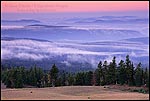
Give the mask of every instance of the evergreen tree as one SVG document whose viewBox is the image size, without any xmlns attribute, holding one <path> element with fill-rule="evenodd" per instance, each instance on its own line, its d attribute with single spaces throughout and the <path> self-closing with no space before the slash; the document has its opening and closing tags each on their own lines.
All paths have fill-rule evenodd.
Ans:
<svg viewBox="0 0 150 101">
<path fill-rule="evenodd" d="M 134 68 L 133 63 L 132 64 L 129 58 L 129 55 L 127 55 L 126 58 L 126 67 L 127 79 L 127 83 L 129 86 L 133 86 L 134 84 L 133 76 L 134 72 Z"/>
<path fill-rule="evenodd" d="M 45 76 L 46 76 L 44 73 L 41 79 L 41 87 L 45 87 L 46 85 L 45 78 L 46 80 Z"/>
<path fill-rule="evenodd" d="M 47 74 L 44 74 L 43 78 L 44 82 L 43 80 L 44 83 L 44 86 L 49 87 L 51 86 L 51 82 L 50 73 L 46 73 Z"/>
<path fill-rule="evenodd" d="M 30 85 L 34 86 L 38 85 L 37 84 L 36 71 L 36 69 L 35 69 L 32 67 L 31 66 L 30 73 L 30 77 L 29 75 L 30 79 Z"/>
<path fill-rule="evenodd" d="M 66 85 L 66 74 L 63 69 L 62 77 L 60 78 L 62 78 L 61 81 L 61 85 L 64 86 Z"/>
<path fill-rule="evenodd" d="M 102 61 L 100 61 L 98 65 L 98 67 L 95 71 L 96 79 L 95 77 L 96 81 L 96 85 L 101 85 L 103 73 L 102 68 Z"/>
<path fill-rule="evenodd" d="M 133 64 L 133 63 L 132 61 L 131 68 L 131 77 L 130 82 L 131 84 L 130 85 L 134 86 L 135 85 L 135 81 L 134 77 L 135 73 L 134 68 L 135 68 Z"/>
<path fill-rule="evenodd" d="M 99 85 L 101 85 L 102 79 L 101 81 L 103 73 L 102 70 L 102 62 L 100 61 L 98 65 L 99 75 Z"/>
<path fill-rule="evenodd" d="M 21 66 L 23 67 L 20 67 L 20 71 L 22 75 L 23 84 L 26 84 L 27 80 L 26 81 L 27 77 L 26 74 L 25 67 Z"/>
<path fill-rule="evenodd" d="M 144 72 L 143 68 L 141 68 L 142 76 L 142 85 L 144 85 Z"/>
<path fill-rule="evenodd" d="M 129 70 L 131 62 L 129 58 L 129 55 L 127 55 L 126 58 L 125 66 L 127 75 L 127 85 L 129 81 L 129 76 L 130 70 L 129 72 L 130 68 Z"/>
<path fill-rule="evenodd" d="M 17 68 L 16 73 L 16 77 L 14 77 L 15 81 L 15 83 L 14 87 L 17 88 L 22 88 L 23 86 L 23 80 L 21 70 L 20 72 L 19 68 Z"/>
<path fill-rule="evenodd" d="M 6 77 L 4 83 L 5 84 L 7 88 L 13 88 L 14 87 L 13 82 L 14 82 L 12 77 L 14 73 L 14 70 L 6 70 Z"/>
<path fill-rule="evenodd" d="M 85 79 L 84 75 L 85 77 L 84 72 L 78 72 L 75 77 L 75 85 L 81 85 L 81 86 L 85 84 Z"/>
<path fill-rule="evenodd" d="M 6 85 L 6 81 L 8 80 L 8 71 L 4 70 L 5 71 L 2 71 L 1 75 L 1 79 L 4 84 Z"/>
<path fill-rule="evenodd" d="M 101 85 L 103 85 L 108 84 L 109 80 L 108 70 L 109 68 L 107 61 L 104 61 L 102 71 L 102 78 Z"/>
<path fill-rule="evenodd" d="M 99 70 L 98 67 L 95 71 L 96 79 L 95 77 L 96 83 L 95 85 L 97 86 L 100 85 L 100 78 L 99 80 L 100 76 Z"/>
<path fill-rule="evenodd" d="M 16 69 L 13 67 L 12 69 L 8 70 L 8 79 L 7 77 L 8 81 L 9 82 L 7 82 L 9 86 L 7 87 L 14 88 L 15 86 L 16 81 L 15 83 L 16 76 L 17 72 L 16 74 Z"/>
<path fill-rule="evenodd" d="M 147 68 L 145 68 L 144 74 L 143 79 L 144 77 L 143 81 L 144 79 L 144 86 L 146 84 L 147 87 L 149 87 L 149 72 Z"/>
<path fill-rule="evenodd" d="M 1 75 L 1 79 L 7 87 L 12 88 L 20 88 L 26 86 L 24 85 L 29 85 L 41 87 L 50 86 L 57 86 L 76 85 L 88 85 L 86 86 L 95 85 L 103 85 L 108 84 L 106 85 L 118 83 L 122 85 L 124 84 L 128 84 L 130 86 L 135 86 L 133 85 L 139 86 L 146 85 L 144 86 L 149 87 L 149 72 L 147 68 L 145 70 L 141 67 L 141 63 L 138 64 L 136 68 L 136 70 L 132 62 L 130 61 L 129 56 L 128 54 L 126 57 L 125 63 L 122 59 L 120 62 L 117 67 L 116 61 L 116 57 L 113 57 L 112 63 L 111 61 L 109 65 L 108 64 L 106 60 L 102 65 L 102 61 L 100 61 L 95 72 L 90 71 L 84 72 L 79 72 L 75 74 L 68 73 L 64 71 L 60 73 L 59 72 L 59 71 L 55 64 L 52 67 L 48 73 L 40 68 L 36 68 L 38 67 L 35 65 L 28 70 L 23 67 L 10 67 L 6 69 L 2 69 Z"/>
<path fill-rule="evenodd" d="M 68 81 L 69 85 L 73 85 L 74 83 L 74 79 L 73 75 L 69 73 L 68 77 Z"/>
<path fill-rule="evenodd" d="M 85 73 L 85 85 L 90 85 L 88 86 L 92 85 L 93 73 L 92 71 L 89 71 Z"/>
<path fill-rule="evenodd" d="M 118 74 L 118 80 L 119 84 L 123 85 L 124 84 L 125 84 L 126 79 L 127 81 L 127 76 L 125 66 L 125 64 L 123 60 L 121 60 L 119 64 L 118 71 L 119 71 Z"/>
<path fill-rule="evenodd" d="M 52 86 L 55 86 L 56 85 L 57 77 L 58 79 L 58 74 L 59 70 L 58 69 L 55 65 L 56 64 L 54 64 L 51 69 L 50 72 L 50 74 L 52 82 Z"/>
<path fill-rule="evenodd" d="M 146 82 L 146 87 L 150 88 L 149 87 L 149 71 L 147 71 L 147 76 L 148 74 Z"/>
<path fill-rule="evenodd" d="M 38 87 L 42 87 L 42 83 L 43 71 L 41 68 L 37 68 L 37 85 Z"/>
<path fill-rule="evenodd" d="M 60 77 L 58 77 L 56 81 L 55 86 L 62 86 L 62 78 Z"/>
<path fill-rule="evenodd" d="M 110 63 L 108 72 L 109 80 L 109 84 L 115 84 L 116 82 L 116 62 L 115 58 L 117 57 L 113 57 L 112 63 L 111 61 Z"/>
<path fill-rule="evenodd" d="M 51 75 L 49 74 L 46 75 L 47 82 L 47 86 L 50 87 L 52 82 L 51 77 Z"/>
<path fill-rule="evenodd" d="M 135 70 L 135 82 L 136 86 L 141 86 L 142 84 L 142 73 L 141 64 L 140 62 L 137 66 L 137 68 Z"/>
<path fill-rule="evenodd" d="M 145 70 L 142 72 L 144 72 L 143 75 L 143 82 L 145 86 L 147 78 L 148 76 L 148 72 L 146 67 Z"/>
</svg>

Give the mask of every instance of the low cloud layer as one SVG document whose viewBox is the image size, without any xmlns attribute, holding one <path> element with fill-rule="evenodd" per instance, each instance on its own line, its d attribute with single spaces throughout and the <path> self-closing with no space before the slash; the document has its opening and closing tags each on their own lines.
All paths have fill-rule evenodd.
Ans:
<svg viewBox="0 0 150 101">
<path fill-rule="evenodd" d="M 119 57 L 117 61 L 121 60 L 123 58 L 120 56 L 128 54 L 132 56 L 132 57 L 149 56 L 148 53 L 148 46 L 141 44 L 138 48 L 135 44 L 135 47 L 133 44 L 123 45 L 122 43 L 122 47 L 115 44 L 113 46 L 109 44 L 102 45 L 98 45 L 96 44 L 90 45 L 75 43 L 67 43 L 51 42 L 31 40 L 23 39 L 18 39 L 16 40 L 1 40 L 1 59 L 9 59 L 13 58 L 26 59 L 32 59 L 37 60 L 48 59 L 52 58 L 56 56 L 60 56 L 67 55 L 65 61 L 62 61 L 62 63 L 67 64 L 65 65 L 71 66 L 70 62 L 77 62 L 75 61 L 82 63 L 86 62 L 92 64 L 97 64 L 100 59 L 96 57 L 106 57 L 101 61 L 106 60 L 107 60 L 110 62 L 112 59 L 112 57 L 117 55 Z M 102 51 L 103 48 L 107 48 L 110 47 L 110 49 L 105 51 Z M 120 49 L 121 50 L 126 49 L 127 51 L 122 51 L 124 52 L 116 51 Z M 129 50 L 133 49 L 134 50 L 130 51 Z M 93 51 L 91 50 L 92 48 L 93 50 Z M 94 51 L 97 50 L 99 51 Z"/>
</svg>

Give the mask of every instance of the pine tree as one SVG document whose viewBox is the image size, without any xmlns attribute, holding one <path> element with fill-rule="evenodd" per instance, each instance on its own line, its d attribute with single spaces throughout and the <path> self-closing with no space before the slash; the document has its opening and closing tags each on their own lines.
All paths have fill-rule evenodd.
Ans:
<svg viewBox="0 0 150 101">
<path fill-rule="evenodd" d="M 101 85 L 109 84 L 109 77 L 108 73 L 109 69 L 108 71 L 109 67 L 107 61 L 104 61 L 102 71 L 102 78 Z"/>
<path fill-rule="evenodd" d="M 127 85 L 129 83 L 129 79 L 130 75 L 129 76 L 130 70 L 130 66 L 131 62 L 129 58 L 129 55 L 127 55 L 126 58 L 125 66 L 127 75 Z"/>
<path fill-rule="evenodd" d="M 108 67 L 110 67 L 108 69 L 108 73 L 107 71 L 108 78 L 107 83 L 110 84 L 115 84 L 116 82 L 116 68 L 117 64 L 116 66 L 116 62 L 115 58 L 117 57 L 113 57 L 112 63 L 111 61 Z"/>
<path fill-rule="evenodd" d="M 93 73 L 92 71 L 89 71 L 85 73 L 85 85 L 90 85 L 88 86 L 92 85 Z"/>
<path fill-rule="evenodd" d="M 85 73 L 83 72 L 78 72 L 75 77 L 75 85 L 81 85 L 81 86 L 85 84 Z"/>
<path fill-rule="evenodd" d="M 92 72 L 92 81 L 91 81 L 93 86 L 97 85 L 96 84 L 96 76 L 95 72 Z"/>
<path fill-rule="evenodd" d="M 51 81 L 51 76 L 49 72 L 46 76 L 46 83 L 48 87 L 50 87 L 52 82 Z"/>
<path fill-rule="evenodd" d="M 142 84 L 142 73 L 141 64 L 140 62 L 137 66 L 137 68 L 135 70 L 135 82 L 136 86 L 141 86 Z"/>
<path fill-rule="evenodd" d="M 69 73 L 68 77 L 68 81 L 69 85 L 73 85 L 74 83 L 74 79 L 73 75 Z"/>
<path fill-rule="evenodd" d="M 99 80 L 100 76 L 99 70 L 98 67 L 95 71 L 96 79 L 95 77 L 96 81 L 96 85 L 95 83 L 96 86 L 100 85 L 100 78 Z"/>
<path fill-rule="evenodd" d="M 147 68 L 145 68 L 144 75 L 144 86 L 146 84 L 147 87 L 149 87 L 149 72 Z"/>
<path fill-rule="evenodd" d="M 37 68 L 37 85 L 38 87 L 42 87 L 42 83 L 43 71 L 41 68 Z"/>
<path fill-rule="evenodd" d="M 96 85 L 101 85 L 103 72 L 102 69 L 102 61 L 100 61 L 98 65 L 98 67 L 95 71 L 96 79 Z"/>
<path fill-rule="evenodd" d="M 22 88 L 23 86 L 23 80 L 21 70 L 20 72 L 19 68 L 17 68 L 16 73 L 16 77 L 13 79 L 15 79 L 15 83 L 14 87 L 17 88 Z"/>
<path fill-rule="evenodd" d="M 56 85 L 57 77 L 58 79 L 58 74 L 59 70 L 58 69 L 55 65 L 56 64 L 54 64 L 51 69 L 50 72 L 50 74 L 52 82 L 52 86 L 55 86 Z"/>
<path fill-rule="evenodd" d="M 144 72 L 143 68 L 141 68 L 142 76 L 142 85 L 144 85 Z"/>
<path fill-rule="evenodd" d="M 22 75 L 23 84 L 26 84 L 27 80 L 26 81 L 27 77 L 26 74 L 25 67 L 21 66 L 23 67 L 20 67 L 20 71 Z"/>
<path fill-rule="evenodd" d="M 127 83 L 129 86 L 133 86 L 134 84 L 133 76 L 134 72 L 134 68 L 133 63 L 132 64 L 129 58 L 129 55 L 127 55 L 126 58 L 126 67 L 127 79 Z"/>
<path fill-rule="evenodd" d="M 66 72 L 65 74 L 64 69 L 62 74 L 61 81 L 61 85 L 64 86 L 66 85 L 66 78 L 67 80 L 66 76 Z"/>
<path fill-rule="evenodd" d="M 35 72 L 35 69 L 32 67 L 31 66 L 29 73 L 29 84 L 33 86 L 36 86 L 37 84 L 37 80 Z"/>
<path fill-rule="evenodd" d="M 125 84 L 126 79 L 127 81 L 127 76 L 125 66 L 125 64 L 123 60 L 121 60 L 119 64 L 118 71 L 119 71 L 118 74 L 118 80 L 119 84 L 123 85 L 124 84 Z"/>
<path fill-rule="evenodd" d="M 16 80 L 17 74 L 16 68 L 13 67 L 12 69 L 8 70 L 9 71 L 8 75 L 8 79 L 11 85 L 9 86 L 12 88 L 14 88 L 16 84 Z"/>
<path fill-rule="evenodd" d="M 132 61 L 131 68 L 131 80 L 130 81 L 132 86 L 136 85 L 135 84 L 135 80 L 134 77 L 135 73 L 134 68 L 135 68 L 133 64 L 133 63 Z"/>
<path fill-rule="evenodd" d="M 45 79 L 45 75 L 44 73 L 41 79 L 41 87 L 45 87 L 46 85 Z"/>
<path fill-rule="evenodd" d="M 76 74 L 75 77 L 75 85 L 81 85 L 82 83 L 82 79 L 81 81 L 82 77 L 81 79 L 81 73 L 80 72 Z"/>
<path fill-rule="evenodd" d="M 144 72 L 143 75 L 143 82 L 145 86 L 147 78 L 148 77 L 147 72 L 147 68 L 144 68 L 146 69 L 142 72 Z"/>
<path fill-rule="evenodd" d="M 116 80 L 117 82 L 116 78 L 117 74 L 116 75 L 117 71 L 116 73 L 117 66 L 116 61 L 116 57 L 114 55 L 112 62 L 113 67 L 113 71 L 114 71 L 112 75 L 113 77 L 113 84 L 116 84 Z"/>
<path fill-rule="evenodd" d="M 4 83 L 5 84 L 7 88 L 13 88 L 14 86 L 14 81 L 13 77 L 14 73 L 14 69 L 10 69 L 12 70 L 6 70 L 6 77 Z"/>
<path fill-rule="evenodd" d="M 148 75 L 146 82 L 146 87 L 150 88 L 149 87 L 149 71 L 147 71 L 147 75 Z"/>
</svg>

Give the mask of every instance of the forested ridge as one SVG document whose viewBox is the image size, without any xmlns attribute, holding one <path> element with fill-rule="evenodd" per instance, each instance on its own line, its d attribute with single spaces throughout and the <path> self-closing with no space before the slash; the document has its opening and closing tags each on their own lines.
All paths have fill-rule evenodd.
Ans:
<svg viewBox="0 0 150 101">
<path fill-rule="evenodd" d="M 138 63 L 138 65 L 134 67 L 134 63 L 130 60 L 129 55 L 127 55 L 125 60 L 121 60 L 118 65 L 116 62 L 116 57 L 113 57 L 112 61 L 109 63 L 106 61 L 100 61 L 98 64 L 96 69 L 92 71 L 88 71 L 73 73 L 58 70 L 57 64 L 53 64 L 52 68 L 51 66 L 48 72 L 46 72 L 41 68 L 40 68 L 35 65 L 29 69 L 26 69 L 26 68 L 22 66 L 18 67 L 10 67 L 1 69 L 1 79 L 4 84 L 9 88 L 20 88 L 29 86 L 38 87 L 48 87 L 67 86 L 74 86 L 78 85 L 83 86 L 93 86 L 91 85 L 100 86 L 116 84 L 124 85 L 125 84 L 131 86 L 138 86 L 138 87 L 142 86 L 149 87 L 149 68 L 144 68 L 142 67 L 142 63 Z"/>
</svg>

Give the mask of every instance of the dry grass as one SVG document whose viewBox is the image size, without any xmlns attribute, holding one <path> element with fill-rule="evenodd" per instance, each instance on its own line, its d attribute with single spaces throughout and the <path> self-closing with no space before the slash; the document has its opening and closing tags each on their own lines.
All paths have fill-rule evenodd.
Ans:
<svg viewBox="0 0 150 101">
<path fill-rule="evenodd" d="M 90 99 L 95 100 L 93 99 L 103 100 L 107 99 L 118 100 L 149 100 L 149 94 L 145 94 L 134 92 L 127 92 L 115 89 L 104 88 L 103 86 L 99 87 L 101 86 L 67 86 L 63 87 L 58 87 L 52 88 L 54 87 L 42 88 L 31 88 L 13 89 L 1 89 L 1 99 L 4 100 L 31 100 L 29 99 L 36 100 L 70 100 L 74 99 L 76 100 L 83 99 L 85 100 Z"/>
</svg>

